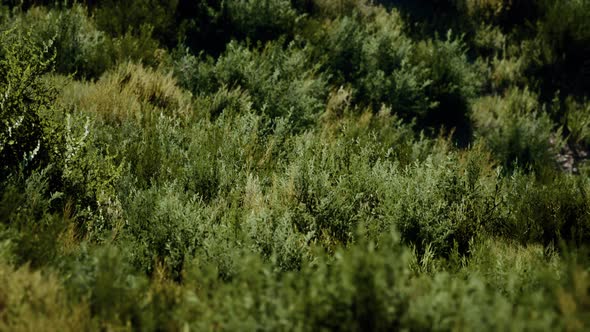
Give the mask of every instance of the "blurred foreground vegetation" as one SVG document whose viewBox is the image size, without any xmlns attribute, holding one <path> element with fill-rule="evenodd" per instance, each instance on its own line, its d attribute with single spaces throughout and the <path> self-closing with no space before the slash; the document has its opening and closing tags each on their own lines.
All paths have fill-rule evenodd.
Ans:
<svg viewBox="0 0 590 332">
<path fill-rule="evenodd" d="M 590 163 L 590 0 L 463 0 L 366 2 L 362 0 L 151 0 L 41 1 L 3 0 L 0 9 L 0 331 L 166 330 L 199 331 L 426 331 L 515 330 L 580 331 L 590 329 Z"/>
</svg>

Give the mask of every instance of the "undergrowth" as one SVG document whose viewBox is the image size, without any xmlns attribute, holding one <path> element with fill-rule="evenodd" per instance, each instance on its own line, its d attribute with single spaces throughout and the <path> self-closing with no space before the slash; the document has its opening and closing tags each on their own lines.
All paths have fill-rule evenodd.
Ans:
<svg viewBox="0 0 590 332">
<path fill-rule="evenodd" d="M 431 330 L 586 330 L 590 323 L 590 280 L 587 244 L 590 240 L 590 173 L 584 165 L 590 143 L 587 61 L 587 1 L 497 1 L 381 2 L 316 0 L 182 1 L 81 2 L 4 1 L 0 12 L 0 330 L 141 330 L 350 331 Z"/>
</svg>

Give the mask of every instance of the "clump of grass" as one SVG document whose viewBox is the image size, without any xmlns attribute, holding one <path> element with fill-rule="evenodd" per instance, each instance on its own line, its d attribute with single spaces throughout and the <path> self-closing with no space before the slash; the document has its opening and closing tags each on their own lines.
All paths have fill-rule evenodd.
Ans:
<svg viewBox="0 0 590 332">
<path fill-rule="evenodd" d="M 54 274 L 32 269 L 26 265 L 16 268 L 2 260 L 0 264 L 0 330 L 22 331 L 43 330 L 49 328 L 64 331 L 77 331 L 95 328 L 88 305 L 84 302 L 75 304 L 69 301 L 64 285 L 60 281 L 59 277 Z"/>
<path fill-rule="evenodd" d="M 121 65 L 113 70 L 106 73 L 95 83 L 87 82 L 83 83 L 72 82 L 70 87 L 66 88 L 61 99 L 65 106 L 96 115 L 100 118 L 121 123 L 128 120 L 142 121 L 143 119 L 150 118 L 150 114 L 163 113 L 170 116 L 185 117 L 191 116 L 192 108 L 191 95 L 179 88 L 171 73 L 165 74 L 150 68 L 128 62 Z"/>
</svg>

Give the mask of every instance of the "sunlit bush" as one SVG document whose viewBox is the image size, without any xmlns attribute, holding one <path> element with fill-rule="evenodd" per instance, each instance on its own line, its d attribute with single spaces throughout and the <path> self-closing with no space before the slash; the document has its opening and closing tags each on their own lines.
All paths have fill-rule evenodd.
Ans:
<svg viewBox="0 0 590 332">
<path fill-rule="evenodd" d="M 191 109 L 190 94 L 179 88 L 171 73 L 166 74 L 141 65 L 127 62 L 120 65 L 101 76 L 99 80 L 94 83 L 71 82 L 64 90 L 60 100 L 64 107 L 95 114 L 108 121 L 124 122 L 131 119 L 139 121 L 149 119 L 154 112 L 155 116 L 161 112 L 171 116 L 186 117 L 190 115 Z"/>
<path fill-rule="evenodd" d="M 95 327 L 90 318 L 91 313 L 86 303 L 74 304 L 69 302 L 65 291 L 65 287 L 54 273 L 48 274 L 38 270 L 34 270 L 27 266 L 16 268 L 3 261 L 0 265 L 0 281 L 3 307 L 0 313 L 0 329 L 18 331 L 42 330 L 49 327 L 65 331 L 78 331 Z"/>
<path fill-rule="evenodd" d="M 159 61 L 157 53 L 158 43 L 152 39 L 152 29 L 146 26 L 138 30 L 136 34 L 127 33 L 113 38 L 99 29 L 92 18 L 88 16 L 87 9 L 80 5 L 75 5 L 68 9 L 53 9 L 49 10 L 42 7 L 35 7 L 23 14 L 15 15 L 13 19 L 7 22 L 7 26 L 18 31 L 31 31 L 32 39 L 40 46 L 45 44 L 56 54 L 55 69 L 58 73 L 73 74 L 78 77 L 93 79 L 99 77 L 102 73 L 118 63 L 128 60 L 142 61 L 147 64 L 154 64 Z"/>
</svg>

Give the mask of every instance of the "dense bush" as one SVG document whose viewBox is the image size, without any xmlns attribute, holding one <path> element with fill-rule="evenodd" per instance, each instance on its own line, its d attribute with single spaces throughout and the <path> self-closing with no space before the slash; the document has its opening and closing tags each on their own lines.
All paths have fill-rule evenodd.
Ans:
<svg viewBox="0 0 590 332">
<path fill-rule="evenodd" d="M 224 50 L 226 43 L 233 39 L 260 41 L 268 41 L 284 35 L 292 38 L 300 15 L 294 9 L 291 1 L 281 0 L 250 0 L 246 1 L 234 0 L 229 1 L 207 0 L 192 1 L 184 0 L 161 1 L 145 0 L 119 1 L 103 0 L 92 6 L 92 12 L 98 27 L 113 37 L 120 37 L 128 35 L 137 36 L 146 29 L 150 31 L 150 35 L 161 44 L 173 49 L 180 44 L 190 47 L 193 51 L 205 51 L 209 53 L 216 54 Z"/>
<path fill-rule="evenodd" d="M 555 153 L 559 151 L 561 143 L 561 139 L 555 130 L 554 125 L 547 114 L 543 112 L 535 94 L 527 90 L 515 89 L 507 92 L 505 97 L 485 97 L 479 100 L 474 107 L 474 118 L 477 128 L 476 133 L 489 147 L 495 154 L 497 159 L 506 169 L 510 169 L 517 165 L 528 167 L 538 170 L 543 166 L 551 165 Z"/>
<path fill-rule="evenodd" d="M 165 74 L 141 65 L 128 62 L 123 63 L 102 75 L 95 83 L 72 82 L 67 84 L 60 99 L 64 107 L 72 109 L 77 109 L 97 116 L 106 122 L 123 123 L 130 120 L 137 120 L 148 122 L 162 112 L 167 115 L 181 117 L 188 117 L 191 113 L 191 105 L 190 94 L 180 89 L 176 81 L 170 73 Z"/>
<path fill-rule="evenodd" d="M 56 54 L 55 63 L 55 70 L 60 73 L 67 74 L 73 74 L 77 77 L 94 79 L 98 77 L 105 71 L 120 62 L 128 60 L 141 61 L 147 64 L 154 65 L 159 61 L 157 53 L 158 43 L 152 39 L 152 27 L 146 26 L 137 30 L 135 34 L 127 33 L 112 37 L 99 29 L 91 17 L 88 17 L 87 9 L 80 5 L 75 5 L 68 9 L 49 9 L 34 7 L 23 15 L 17 16 L 7 22 L 6 27 L 23 33 L 30 31 L 32 40 L 40 47 L 47 47 Z"/>
<path fill-rule="evenodd" d="M 17 16 L 11 25 L 20 30 L 31 29 L 37 42 L 41 45 L 49 40 L 53 40 L 50 46 L 56 54 L 55 65 L 56 71 L 67 74 L 76 73 L 81 76 L 93 77 L 103 72 L 109 64 L 108 56 L 104 52 L 106 44 L 104 33 L 98 31 L 93 23 L 87 16 L 85 8 L 81 6 L 76 6 L 66 10 L 51 10 L 35 7 L 21 17 Z"/>
<path fill-rule="evenodd" d="M 586 101 L 581 103 L 577 102 L 572 98 L 566 99 L 566 109 L 564 117 L 565 127 L 569 133 L 569 140 L 573 143 L 586 147 L 590 147 L 590 103 Z"/>
<path fill-rule="evenodd" d="M 470 108 L 472 99 L 478 94 L 481 82 L 477 68 L 466 60 L 466 47 L 460 39 L 453 39 L 450 30 L 445 41 L 439 40 L 425 42 L 418 45 L 415 53 L 411 59 L 419 67 L 425 67 L 423 78 L 427 83 L 424 94 L 430 98 L 433 103 L 425 113 L 418 116 L 419 124 L 436 128 L 442 127 L 448 130 L 455 130 L 456 137 L 464 146 L 471 138 Z"/>
<path fill-rule="evenodd" d="M 503 0 L 486 0 L 482 1 L 476 0 L 456 0 L 457 6 L 460 10 L 466 12 L 473 21 L 481 20 L 501 26 L 504 30 L 509 30 L 528 21 L 533 20 L 537 18 L 541 9 L 539 4 L 545 1 L 521 0 L 517 1 Z"/>
<path fill-rule="evenodd" d="M 362 100 L 377 108 L 383 103 L 399 108 L 400 113 L 411 113 L 414 108 L 420 110 L 427 107 L 429 101 L 420 101 L 425 83 L 418 77 L 412 77 L 412 74 L 419 74 L 419 68 L 414 68 L 408 64 L 412 49 L 412 43 L 403 33 L 403 23 L 398 13 L 394 12 L 390 13 L 379 11 L 365 23 L 362 14 L 356 12 L 351 16 L 344 17 L 332 22 L 325 33 L 318 36 L 317 46 L 318 56 L 326 56 L 325 62 L 327 68 L 332 74 L 332 80 L 339 85 L 348 83 L 352 84 L 355 101 Z"/>
<path fill-rule="evenodd" d="M 247 1 L 229 1 L 227 5 L 228 14 L 237 34 L 241 35 L 242 38 L 247 37 L 253 40 L 271 40 L 285 34 L 289 34 L 293 31 L 297 18 L 297 14 L 291 5 L 291 0 L 249 0 Z"/>
<path fill-rule="evenodd" d="M 589 214 L 588 193 L 589 185 L 587 180 L 563 175 L 555 178 L 550 185 L 542 184 L 530 185 L 531 181 L 526 177 L 517 176 L 511 184 L 511 195 L 519 195 L 517 200 L 515 196 L 510 200 L 513 213 L 510 223 L 514 230 L 519 229 L 512 236 L 524 242 L 537 242 L 546 245 L 558 246 L 564 244 L 575 246 L 580 246 L 589 236 L 588 220 Z"/>
<path fill-rule="evenodd" d="M 333 21 L 326 33 L 317 38 L 319 57 L 323 57 L 327 68 L 332 74 L 332 82 L 340 85 L 349 84 L 353 90 L 353 102 L 366 104 L 376 111 L 384 104 L 391 107 L 394 112 L 408 120 L 415 118 L 421 127 L 429 128 L 436 133 L 439 129 L 456 130 L 456 138 L 465 143 L 470 139 L 469 106 L 470 99 L 478 93 L 479 85 L 476 68 L 467 61 L 465 47 L 460 39 L 453 38 L 449 30 L 446 40 L 437 39 L 414 43 L 404 32 L 404 23 L 398 13 L 379 10 L 368 15 L 355 12 L 352 16 Z"/>
<path fill-rule="evenodd" d="M 28 172 L 47 163 L 52 143 L 47 140 L 45 114 L 52 112 L 52 103 L 55 98 L 55 90 L 41 79 L 41 75 L 49 71 L 54 57 L 47 49 L 37 47 L 29 34 L 11 31 L 2 31 L 0 35 L 0 116 L 2 120 L 0 126 L 0 156 L 3 162 L 0 168 L 0 178 L 3 182 L 10 174 L 15 175 L 19 172 Z"/>
<path fill-rule="evenodd" d="M 59 277 L 54 274 L 45 274 L 38 270 L 36 271 L 25 265 L 17 268 L 3 260 L 0 270 L 0 278 L 2 286 L 2 292 L 3 309 L 1 313 L 0 328 L 4 330 L 28 330 L 45 329 L 49 326 L 64 331 L 73 331 L 83 329 L 91 329 L 93 325 L 90 320 L 90 312 L 85 304 L 79 305 L 70 304 L 65 293 L 64 285 L 60 283 Z"/>
<path fill-rule="evenodd" d="M 297 131 L 307 128 L 321 112 L 324 108 L 324 99 L 327 93 L 326 81 L 323 74 L 317 73 L 317 65 L 313 64 L 306 49 L 299 49 L 292 43 L 284 49 L 279 43 L 270 43 L 260 50 L 253 50 L 235 43 L 230 43 L 226 52 L 215 61 L 209 58 L 202 61 L 191 55 L 186 55 L 180 58 L 175 66 L 181 85 L 189 89 L 195 95 L 205 95 L 214 93 L 224 86 L 231 89 L 239 88 L 248 93 L 252 99 L 253 109 L 265 116 L 265 120 L 275 122 L 278 117 L 283 117 L 291 129 Z"/>
<path fill-rule="evenodd" d="M 113 36 L 123 36 L 130 33 L 135 34 L 149 26 L 158 40 L 163 41 L 170 39 L 174 40 L 177 36 L 174 35 L 174 17 L 176 9 L 178 5 L 179 0 L 166 1 L 144 0 L 119 1 L 107 0 L 100 0 L 98 5 L 94 11 L 94 18 L 99 29 Z M 168 46 L 175 47 L 173 43 Z"/>
<path fill-rule="evenodd" d="M 588 62 L 590 55 L 590 24 L 586 18 L 586 14 L 590 11 L 590 3 L 586 1 L 543 1 L 543 15 L 537 23 L 537 38 L 540 55 L 537 63 L 533 66 L 532 71 L 540 76 L 540 85 L 545 95 L 549 98 L 554 90 L 560 89 L 564 93 L 572 93 L 580 95 L 587 95 L 590 84 L 590 70 Z"/>
<path fill-rule="evenodd" d="M 393 330 L 587 330 L 590 296 L 588 245 L 590 238 L 589 168 L 585 166 L 590 140 L 583 54 L 588 8 L 585 1 L 387 1 L 387 9 L 366 1 L 300 0 L 163 1 L 135 0 L 123 3 L 114 1 L 57 2 L 39 1 L 3 2 L 0 18 L 0 330 L 294 330 L 388 331 Z"/>
</svg>

